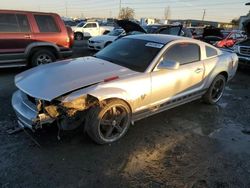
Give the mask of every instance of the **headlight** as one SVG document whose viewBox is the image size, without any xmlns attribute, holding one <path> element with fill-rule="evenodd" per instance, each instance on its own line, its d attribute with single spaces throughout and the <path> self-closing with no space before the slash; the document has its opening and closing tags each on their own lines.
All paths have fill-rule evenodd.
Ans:
<svg viewBox="0 0 250 188">
<path fill-rule="evenodd" d="M 71 109 L 81 110 L 79 111 L 86 109 L 86 97 L 84 96 L 82 96 L 78 98 L 73 100 L 74 101 L 66 102 L 62 102 L 61 105 L 66 108 Z"/>
</svg>

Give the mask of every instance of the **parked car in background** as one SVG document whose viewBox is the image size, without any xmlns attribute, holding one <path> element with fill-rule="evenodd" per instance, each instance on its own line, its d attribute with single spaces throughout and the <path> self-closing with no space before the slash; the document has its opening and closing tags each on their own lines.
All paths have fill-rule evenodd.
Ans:
<svg viewBox="0 0 250 188">
<path fill-rule="evenodd" d="M 244 40 L 235 44 L 233 48 L 234 52 L 237 53 L 238 56 L 240 61 L 239 60 L 240 64 L 241 65 L 245 66 L 250 67 L 250 39 L 245 39 L 247 40 Z"/>
<path fill-rule="evenodd" d="M 167 34 L 171 35 L 182 36 L 192 38 L 192 34 L 190 29 L 186 28 L 181 25 L 149 25 L 145 27 L 145 31 L 146 29 L 147 33 L 156 34 Z"/>
<path fill-rule="evenodd" d="M 77 25 L 77 22 L 76 22 L 72 20 L 64 20 L 65 25 L 71 27 L 73 27 Z"/>
<path fill-rule="evenodd" d="M 16 76 L 15 83 L 19 90 L 14 93 L 12 99 L 12 105 L 18 118 L 19 125 L 34 130 L 51 125 L 54 121 L 61 130 L 71 130 L 81 126 L 97 144 L 106 144 L 114 142 L 124 136 L 128 129 L 130 124 L 138 120 L 197 99 L 202 98 L 207 104 L 216 104 L 222 97 L 226 83 L 234 77 L 238 64 L 237 54 L 224 52 L 210 45 L 200 41 L 184 37 L 166 35 L 144 34 L 141 35 L 132 35 L 121 38 L 97 53 L 92 57 L 86 57 L 37 67 Z"/>
<path fill-rule="evenodd" d="M 204 29 L 204 27 L 188 27 L 188 28 L 191 32 L 193 37 L 191 38 L 197 39 L 201 39 L 203 35 Z"/>
<path fill-rule="evenodd" d="M 229 48 L 233 47 L 236 43 L 241 41 L 245 39 L 246 37 L 243 33 L 242 31 L 238 30 L 228 31 L 224 31 L 224 30 L 220 32 L 223 34 L 223 38 L 215 43 L 215 46 L 221 48 Z"/>
<path fill-rule="evenodd" d="M 115 23 L 116 27 L 121 28 L 119 29 L 115 29 L 106 35 L 99 36 L 95 37 L 89 39 L 88 43 L 89 49 L 99 50 L 102 49 L 110 44 L 116 40 L 129 35 L 132 35 L 143 34 L 147 32 L 138 24 L 133 21 L 125 20 L 116 20 Z"/>
<path fill-rule="evenodd" d="M 90 38 L 88 41 L 88 48 L 92 50 L 100 50 L 107 46 L 117 39 L 120 36 L 125 35 L 125 31 L 122 29 L 115 29 L 109 33 L 105 35 L 98 36 Z"/>
<path fill-rule="evenodd" d="M 219 41 L 223 38 L 223 35 L 221 31 L 222 29 L 210 26 L 208 26 L 204 28 L 202 36 L 200 39 L 201 40 L 212 45 L 216 45 L 214 44 Z"/>
<path fill-rule="evenodd" d="M 4 10 L 0 10 L 0 67 L 9 67 L 26 66 L 28 65 L 33 67 L 41 64 L 45 64 L 50 63 L 58 59 L 68 57 L 72 54 L 71 48 L 73 44 L 73 33 L 71 28 L 67 28 L 62 20 L 59 15 L 53 13 L 31 12 L 24 11 Z"/>
<path fill-rule="evenodd" d="M 97 22 L 82 22 L 77 25 L 78 26 L 72 27 L 72 29 L 74 32 L 74 36 L 76 40 L 83 40 L 84 37 L 90 37 L 97 36 L 101 35 L 106 34 L 114 29 L 114 27 L 108 26 L 99 26 L 101 25 Z"/>
</svg>

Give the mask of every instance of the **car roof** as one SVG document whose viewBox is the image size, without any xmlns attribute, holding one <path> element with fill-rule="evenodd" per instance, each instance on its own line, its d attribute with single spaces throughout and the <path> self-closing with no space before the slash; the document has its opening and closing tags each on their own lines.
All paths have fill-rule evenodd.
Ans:
<svg viewBox="0 0 250 188">
<path fill-rule="evenodd" d="M 153 42 L 164 44 L 164 45 L 172 41 L 177 40 L 193 40 L 185 37 L 171 35 L 159 34 L 139 34 L 137 35 L 130 35 L 123 38 L 130 38 L 135 39 L 148 41 Z"/>
<path fill-rule="evenodd" d="M 0 12 L 3 13 L 13 13 L 11 14 L 19 13 L 24 14 L 28 13 L 37 14 L 46 14 L 55 15 L 59 15 L 57 13 L 43 12 L 35 11 L 31 11 L 17 10 L 12 10 L 4 9 L 0 9 Z"/>
</svg>

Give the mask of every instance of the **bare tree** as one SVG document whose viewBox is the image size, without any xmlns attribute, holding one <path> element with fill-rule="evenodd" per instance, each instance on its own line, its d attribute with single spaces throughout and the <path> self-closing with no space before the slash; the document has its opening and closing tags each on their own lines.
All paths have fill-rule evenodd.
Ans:
<svg viewBox="0 0 250 188">
<path fill-rule="evenodd" d="M 132 19 L 133 19 L 135 15 L 134 9 L 133 9 L 129 7 L 124 7 L 126 8 L 121 8 L 118 18 L 119 16 L 119 19 L 129 19 L 127 20 Z"/>
<path fill-rule="evenodd" d="M 240 19 L 238 18 L 234 18 L 231 22 L 232 24 L 236 26 L 239 25 Z"/>
</svg>

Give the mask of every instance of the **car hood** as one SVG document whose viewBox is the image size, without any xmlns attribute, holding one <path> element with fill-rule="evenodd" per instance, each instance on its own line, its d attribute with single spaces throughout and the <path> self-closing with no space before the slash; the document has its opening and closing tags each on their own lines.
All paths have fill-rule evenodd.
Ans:
<svg viewBox="0 0 250 188">
<path fill-rule="evenodd" d="M 134 22 L 127 20 L 117 20 L 116 22 L 118 26 L 125 30 L 126 34 L 127 33 L 135 31 L 142 32 L 142 33 L 146 33 L 146 31 L 138 24 Z"/>
<path fill-rule="evenodd" d="M 88 40 L 93 41 L 105 41 L 103 42 L 110 41 L 114 41 L 118 36 L 103 35 L 101 36 L 93 37 Z"/>
<path fill-rule="evenodd" d="M 76 59 L 62 61 L 45 65 L 41 65 L 35 68 L 31 69 L 19 74 L 15 78 L 15 83 L 17 87 L 25 93 L 33 97 L 44 100 L 50 101 L 56 98 L 65 94 L 76 90 L 85 87 L 102 82 L 106 79 L 116 76 L 122 77 L 131 75 L 137 73 L 133 71 L 124 67 L 111 63 L 110 62 L 92 57 L 85 57 Z"/>
</svg>

